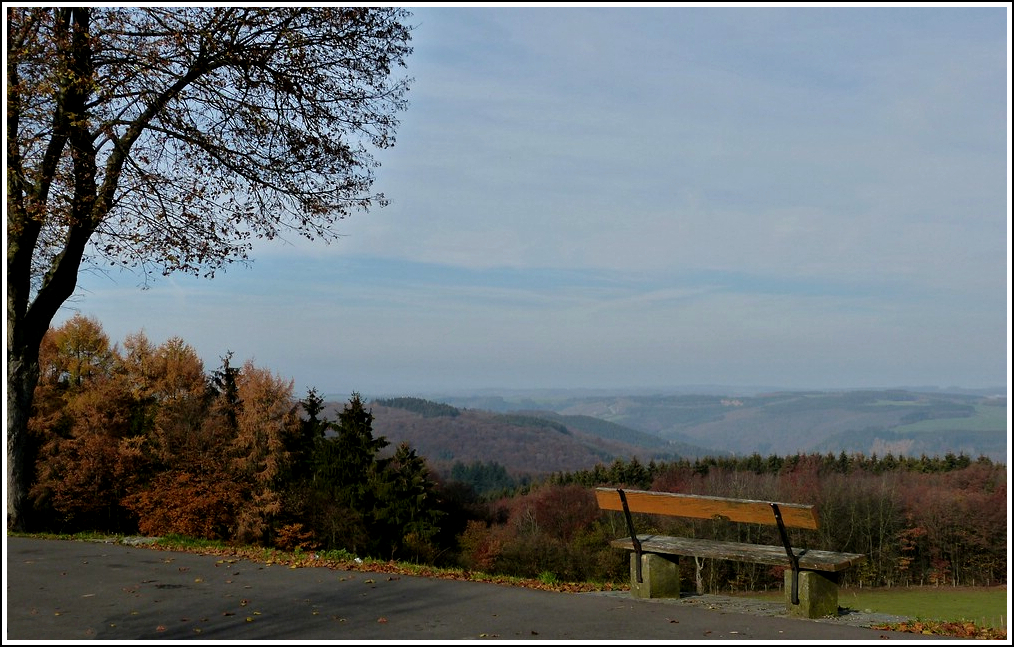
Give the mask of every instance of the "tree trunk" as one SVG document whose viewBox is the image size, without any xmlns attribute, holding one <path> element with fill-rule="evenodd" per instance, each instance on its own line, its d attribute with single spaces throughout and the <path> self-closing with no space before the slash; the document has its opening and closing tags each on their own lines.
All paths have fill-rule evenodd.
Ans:
<svg viewBox="0 0 1014 647">
<path fill-rule="evenodd" d="M 7 412 L 7 531 L 21 532 L 27 530 L 28 494 L 30 474 L 26 473 L 30 467 L 27 455 L 28 443 L 28 422 L 31 412 L 33 394 L 39 378 L 38 347 L 26 349 L 14 349 L 8 346 Z"/>
<path fill-rule="evenodd" d="M 703 558 L 697 557 L 695 555 L 695 576 L 696 592 L 702 595 L 705 591 L 703 576 L 703 570 L 704 562 Z"/>
</svg>

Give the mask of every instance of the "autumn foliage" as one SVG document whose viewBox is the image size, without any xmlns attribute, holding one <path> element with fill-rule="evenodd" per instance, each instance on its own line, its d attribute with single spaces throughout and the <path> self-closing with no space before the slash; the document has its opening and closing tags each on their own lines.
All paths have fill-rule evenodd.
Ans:
<svg viewBox="0 0 1014 647">
<path fill-rule="evenodd" d="M 121 348 L 111 345 L 97 321 L 78 315 L 59 328 L 48 331 L 43 347 L 42 372 L 30 425 L 36 468 L 30 491 L 36 527 L 62 532 L 95 530 L 216 539 L 254 545 L 324 549 L 345 548 L 371 554 L 414 556 L 438 553 L 429 544 L 437 532 L 435 487 L 423 460 L 407 447 L 398 447 L 392 457 L 378 456 L 388 441 L 372 437 L 372 416 L 356 393 L 337 421 L 320 420 L 321 402 L 313 391 L 302 402 L 295 399 L 292 383 L 248 361 L 236 368 L 227 353 L 218 369 L 208 373 L 193 348 L 177 337 L 155 347 L 142 333 L 128 337 Z"/>
</svg>

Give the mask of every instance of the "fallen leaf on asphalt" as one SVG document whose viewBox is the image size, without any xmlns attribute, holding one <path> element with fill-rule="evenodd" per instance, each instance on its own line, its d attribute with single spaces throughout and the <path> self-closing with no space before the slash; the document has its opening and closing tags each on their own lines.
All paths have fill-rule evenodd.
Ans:
<svg viewBox="0 0 1014 647">
<path fill-rule="evenodd" d="M 376 621 L 379 623 L 386 623 L 387 621 L 387 619 L 383 617 L 381 617 Z"/>
</svg>

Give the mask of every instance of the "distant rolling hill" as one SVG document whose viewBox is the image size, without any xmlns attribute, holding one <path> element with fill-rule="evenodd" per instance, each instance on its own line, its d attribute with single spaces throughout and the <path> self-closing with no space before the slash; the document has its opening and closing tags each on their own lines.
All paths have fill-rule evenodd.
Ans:
<svg viewBox="0 0 1014 647">
<path fill-rule="evenodd" d="M 820 453 L 847 453 L 942 456 L 949 452 L 1007 462 L 1006 397 L 961 393 L 928 393 L 900 390 L 857 390 L 834 392 L 777 392 L 740 396 L 680 394 L 617 395 L 553 393 L 544 397 L 531 393 L 516 397 L 502 395 L 407 397 L 371 401 L 375 436 L 385 436 L 393 446 L 406 441 L 440 473 L 447 474 L 455 463 L 497 462 L 513 475 L 543 476 L 555 472 L 583 470 L 633 456 L 644 462 L 726 455 Z M 330 418 L 335 420 L 342 403 L 331 402 Z"/>
<path fill-rule="evenodd" d="M 540 406 L 563 416 L 588 416 L 622 425 L 670 442 L 738 454 L 782 455 L 817 452 L 911 455 L 943 455 L 950 451 L 1006 463 L 1008 423 L 1005 390 L 986 393 L 917 392 L 899 389 L 876 390 L 777 392 L 740 396 L 709 394 L 600 395 L 550 398 L 540 402 Z M 530 408 L 534 395 L 528 394 L 516 399 L 518 407 Z M 441 401 L 467 407 L 468 399 L 445 398 Z M 504 398 L 499 405 L 508 411 L 512 399 Z"/>
<path fill-rule="evenodd" d="M 676 457 L 664 442 L 635 430 L 625 430 L 630 437 L 643 436 L 641 445 L 615 431 L 603 437 L 587 430 L 592 424 L 611 425 L 607 422 L 586 420 L 583 426 L 556 415 L 541 416 L 515 412 L 501 413 L 471 409 L 434 415 L 421 410 L 383 404 L 384 400 L 367 403 L 374 416 L 373 428 L 374 436 L 383 436 L 394 446 L 405 441 L 438 472 L 447 475 L 455 463 L 497 462 L 513 475 L 526 475 L 537 479 L 553 473 L 589 469 L 600 463 L 608 465 L 618 458 L 628 460 L 634 456 L 645 462 L 655 459 L 670 460 Z M 332 403 L 331 419 L 336 419 L 340 405 Z"/>
</svg>

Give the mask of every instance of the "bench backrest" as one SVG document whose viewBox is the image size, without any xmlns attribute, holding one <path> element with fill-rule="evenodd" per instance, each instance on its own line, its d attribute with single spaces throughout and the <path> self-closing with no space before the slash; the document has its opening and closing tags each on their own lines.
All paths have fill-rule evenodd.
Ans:
<svg viewBox="0 0 1014 647">
<path fill-rule="evenodd" d="M 633 513 L 643 513 L 704 519 L 715 519 L 762 524 L 778 525 L 771 502 L 685 494 L 623 489 L 629 511 Z M 815 529 L 819 527 L 815 507 L 811 505 L 776 502 L 785 527 Z M 597 487 L 595 492 L 599 507 L 605 510 L 624 511 L 624 506 L 617 488 Z"/>
</svg>

